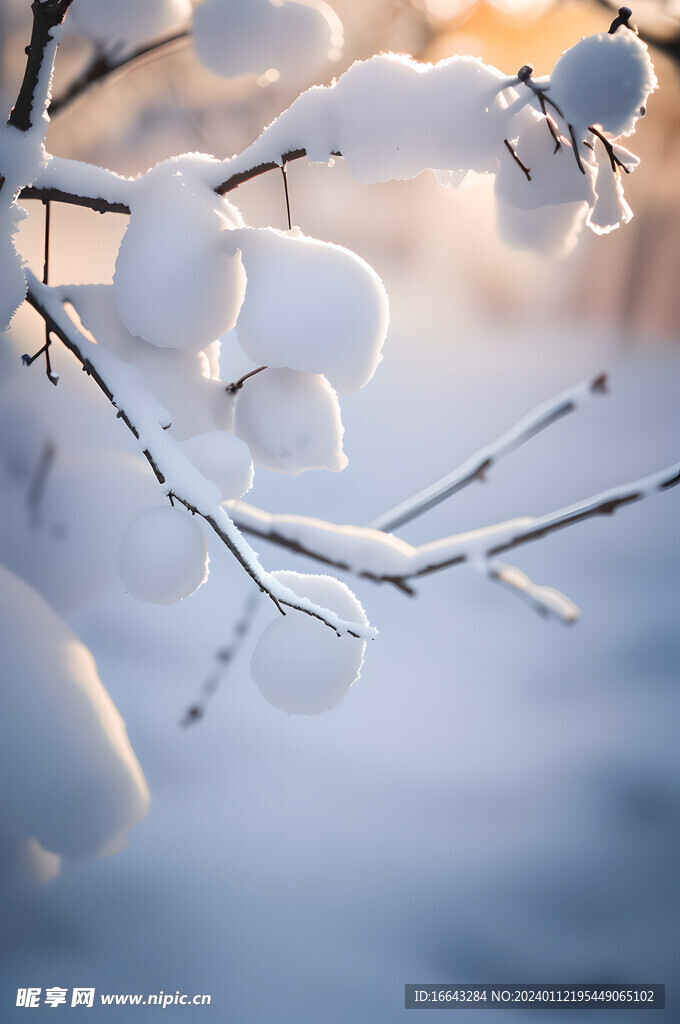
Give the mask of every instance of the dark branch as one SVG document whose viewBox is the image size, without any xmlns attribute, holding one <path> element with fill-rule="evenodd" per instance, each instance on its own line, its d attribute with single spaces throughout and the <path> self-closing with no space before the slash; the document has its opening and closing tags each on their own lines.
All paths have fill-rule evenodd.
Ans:
<svg viewBox="0 0 680 1024">
<path fill-rule="evenodd" d="M 245 381 L 250 378 L 260 373 L 268 368 L 268 366 L 263 365 L 245 374 L 236 381 L 225 386 L 225 391 L 233 394 L 242 389 Z"/>
<path fill-rule="evenodd" d="M 32 126 L 32 112 L 35 99 L 35 94 L 47 46 L 52 39 L 51 30 L 62 23 L 72 0 L 34 0 L 31 6 L 33 14 L 33 24 L 31 41 L 27 49 L 27 61 L 24 76 L 17 100 L 11 112 L 7 123 L 21 131 L 28 131 Z"/>
<path fill-rule="evenodd" d="M 133 65 L 144 63 L 144 59 L 165 49 L 171 48 L 175 43 L 189 39 L 191 34 L 187 29 L 168 37 L 157 41 L 140 48 L 124 57 L 117 59 L 111 55 L 97 53 L 89 65 L 68 87 L 62 95 L 52 100 L 50 110 L 52 117 L 66 108 L 91 86 L 102 81 L 117 71 L 124 69 L 132 69 Z"/>
</svg>

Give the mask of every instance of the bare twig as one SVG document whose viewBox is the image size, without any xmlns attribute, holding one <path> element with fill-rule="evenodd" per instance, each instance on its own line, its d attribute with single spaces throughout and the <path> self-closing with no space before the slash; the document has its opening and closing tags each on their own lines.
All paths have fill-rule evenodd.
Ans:
<svg viewBox="0 0 680 1024">
<path fill-rule="evenodd" d="M 592 395 L 600 395 L 606 392 L 606 375 L 601 374 L 596 377 L 564 392 L 553 399 L 542 404 L 521 419 L 500 437 L 478 451 L 457 468 L 427 488 L 373 520 L 370 525 L 375 529 L 388 532 L 410 521 L 477 480 L 483 480 L 491 467 L 561 418 L 574 411 L 582 401 Z"/>
<path fill-rule="evenodd" d="M 292 230 L 291 210 L 290 206 L 287 171 L 287 164 L 283 162 L 281 169 L 283 180 L 287 218 L 287 225 L 289 230 Z"/>
<path fill-rule="evenodd" d="M 163 51 L 170 51 L 178 42 L 182 43 L 191 37 L 189 30 L 183 30 L 168 37 L 155 41 L 119 58 L 113 55 L 97 52 L 88 66 L 67 88 L 63 94 L 53 99 L 49 108 L 53 117 L 64 110 L 82 94 L 93 85 L 101 82 L 118 71 L 129 70 L 143 63 L 151 56 L 157 56 Z"/>
<path fill-rule="evenodd" d="M 531 182 L 531 177 L 530 170 L 522 161 L 519 157 L 516 151 L 508 139 L 504 139 L 503 142 L 513 158 L 526 176 L 527 181 Z"/>
<path fill-rule="evenodd" d="M 587 129 L 598 138 L 602 143 L 609 158 L 612 170 L 616 173 L 620 167 L 626 174 L 630 174 L 630 169 L 615 153 L 613 145 L 599 129 L 595 126 L 591 125 Z"/>
<path fill-rule="evenodd" d="M 269 368 L 266 364 L 261 366 L 252 370 L 245 374 L 236 381 L 225 386 L 225 391 L 229 393 L 233 394 L 242 389 L 245 381 Z"/>
<path fill-rule="evenodd" d="M 219 649 L 215 654 L 216 664 L 213 670 L 203 683 L 198 697 L 194 703 L 188 707 L 180 723 L 183 726 L 188 726 L 203 718 L 208 703 L 215 694 L 223 681 L 227 672 L 238 654 L 244 639 L 253 624 L 258 605 L 256 595 L 250 595 L 247 600 L 240 616 L 233 628 L 231 640 L 225 647 Z"/>
<path fill-rule="evenodd" d="M 27 503 L 32 525 L 37 526 L 39 519 L 40 507 L 51 468 L 56 456 L 56 449 L 51 441 L 47 441 L 44 445 L 29 486 L 27 497 Z"/>
</svg>

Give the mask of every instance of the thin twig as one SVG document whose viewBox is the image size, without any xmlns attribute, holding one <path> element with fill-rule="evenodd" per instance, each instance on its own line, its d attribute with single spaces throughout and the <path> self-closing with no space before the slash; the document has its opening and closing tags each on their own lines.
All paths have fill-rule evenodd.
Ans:
<svg viewBox="0 0 680 1024">
<path fill-rule="evenodd" d="M 146 45 L 117 60 L 113 55 L 97 53 L 89 65 L 67 88 L 63 94 L 53 99 L 50 108 L 51 115 L 55 116 L 66 108 L 92 85 L 100 83 L 114 73 L 123 69 L 132 71 L 132 66 L 139 66 L 151 55 L 158 55 L 159 51 L 171 48 L 174 44 L 188 40 L 191 36 L 190 30 L 183 30 L 173 35 Z"/>
<path fill-rule="evenodd" d="M 39 511 L 48 477 L 56 455 L 56 449 L 51 441 L 47 441 L 43 448 L 28 490 L 27 499 L 27 504 L 32 525 L 36 526 L 39 521 Z"/>
<path fill-rule="evenodd" d="M 582 174 L 585 175 L 586 171 L 582 161 L 579 149 L 579 145 L 572 124 L 567 125 L 570 135 L 573 150 L 577 165 Z"/>
<path fill-rule="evenodd" d="M 599 129 L 595 126 L 591 125 L 587 129 L 598 138 L 602 143 L 609 158 L 612 170 L 616 173 L 620 167 L 628 175 L 631 169 L 617 156 L 611 143 Z"/>
<path fill-rule="evenodd" d="M 514 160 L 525 174 L 527 181 L 531 182 L 531 178 L 530 169 L 522 162 L 514 148 L 508 139 L 504 139 L 503 141 Z"/>
<path fill-rule="evenodd" d="M 242 644 L 253 623 L 257 611 L 258 603 L 256 596 L 251 594 L 246 602 L 239 618 L 234 626 L 230 643 L 217 651 L 215 656 L 217 664 L 202 685 L 198 698 L 189 706 L 180 722 L 181 726 L 188 726 L 203 718 L 208 703 L 213 698 L 238 654 Z"/>
<path fill-rule="evenodd" d="M 225 391 L 232 394 L 237 392 L 242 389 L 245 381 L 269 368 L 266 364 L 261 366 L 252 370 L 245 374 L 236 381 L 225 386 Z"/>
<path fill-rule="evenodd" d="M 281 166 L 281 170 L 283 179 L 285 197 L 288 229 L 291 230 L 292 228 L 291 211 L 290 206 L 288 185 L 287 172 L 287 163 L 284 162 Z"/>
</svg>

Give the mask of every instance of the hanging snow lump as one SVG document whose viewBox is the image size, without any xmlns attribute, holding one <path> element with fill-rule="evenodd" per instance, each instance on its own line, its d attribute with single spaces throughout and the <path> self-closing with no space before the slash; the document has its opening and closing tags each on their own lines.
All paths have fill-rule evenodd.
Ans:
<svg viewBox="0 0 680 1024">
<path fill-rule="evenodd" d="M 286 368 L 268 368 L 245 382 L 236 402 L 235 417 L 235 433 L 247 444 L 256 465 L 276 472 L 295 475 L 310 469 L 343 470 L 348 461 L 342 449 L 343 429 L 337 395 L 323 376 L 302 373 Z"/>
<path fill-rule="evenodd" d="M 241 439 L 223 431 L 210 431 L 189 438 L 178 443 L 178 448 L 190 461 L 196 469 L 220 488 L 222 501 L 239 498 L 251 488 L 253 479 L 253 465 L 251 455 L 247 446 Z"/>
<path fill-rule="evenodd" d="M 349 635 L 338 636 L 320 621 L 301 612 L 283 617 L 279 616 L 265 628 L 254 650 L 251 661 L 251 674 L 263 697 L 272 705 L 290 714 L 316 715 L 336 707 L 359 676 L 367 643 Z M 360 602 L 343 582 L 325 575 L 311 575 L 288 571 L 273 572 L 274 578 L 295 593 L 335 612 L 343 619 L 365 625 L 368 621 Z"/>
<path fill-rule="evenodd" d="M 175 507 L 165 506 L 146 511 L 131 523 L 123 539 L 118 556 L 118 570 L 125 587 L 135 597 L 145 602 L 169 605 L 192 595 L 207 578 L 209 561 L 204 533 L 197 521 L 187 512 Z"/>
<path fill-rule="evenodd" d="M 201 161 L 184 158 L 161 164 L 134 183 L 130 222 L 119 249 L 114 278 L 114 294 L 117 313 L 129 332 L 156 346 L 201 351 L 234 326 L 244 296 L 246 280 L 239 251 L 231 238 L 232 229 L 243 225 L 238 211 L 226 200 L 219 197 L 201 180 Z"/>
<path fill-rule="evenodd" d="M 360 388 L 372 377 L 380 360 L 389 320 L 388 298 L 381 280 L 368 264 L 352 252 L 340 246 L 306 237 L 297 229 L 287 233 L 269 229 L 245 229 L 237 233 L 248 280 L 245 297 L 237 325 L 239 342 L 248 355 L 258 363 L 273 366 L 285 366 L 299 371 L 324 374 L 340 394 Z"/>
<path fill-rule="evenodd" d="M 658 85 L 647 47 L 633 31 L 623 26 L 612 34 L 599 34 L 581 39 L 575 46 L 565 51 L 557 62 L 550 77 L 550 97 L 561 109 L 567 122 L 580 134 L 591 125 L 599 125 L 614 138 L 632 133 L 637 120 L 644 112 L 650 94 Z"/>
</svg>

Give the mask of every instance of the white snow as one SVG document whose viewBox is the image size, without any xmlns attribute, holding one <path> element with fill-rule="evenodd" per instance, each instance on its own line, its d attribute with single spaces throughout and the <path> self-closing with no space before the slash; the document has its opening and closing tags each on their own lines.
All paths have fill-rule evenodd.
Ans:
<svg viewBox="0 0 680 1024">
<path fill-rule="evenodd" d="M 165 506 L 147 510 L 131 524 L 123 539 L 118 556 L 119 573 L 127 590 L 139 600 L 151 603 L 170 605 L 191 595 L 205 582 L 209 574 L 207 546 L 203 531 L 195 518 L 180 508 Z"/>
<path fill-rule="evenodd" d="M 586 202 L 576 202 L 545 206 L 535 209 L 526 209 L 503 202 L 498 203 L 496 209 L 496 224 L 499 235 L 508 246 L 554 257 L 566 256 L 574 249 L 582 229 L 586 224 L 589 209 Z"/>
<path fill-rule="evenodd" d="M 178 443 L 178 448 L 202 474 L 212 481 L 220 488 L 222 500 L 239 498 L 249 490 L 252 485 L 254 471 L 251 455 L 247 446 L 241 439 L 223 431 L 210 431 L 189 438 Z"/>
<path fill-rule="evenodd" d="M 512 144 L 518 157 L 530 171 L 529 181 L 504 144 L 499 153 L 499 166 L 495 181 L 496 200 L 525 210 L 532 210 L 547 206 L 584 202 L 591 206 L 594 202 L 593 184 L 595 169 L 591 151 L 586 151 L 591 160 L 581 157 L 586 174 L 581 172 L 570 146 L 562 144 L 556 152 L 545 118 L 527 106 L 512 120 L 513 139 Z"/>
<path fill-rule="evenodd" d="M 221 76 L 262 75 L 273 70 L 284 75 L 309 79 L 321 69 L 326 61 L 339 59 L 344 43 L 342 23 L 328 3 L 317 0 L 280 0 L 276 3 L 265 0 L 203 0 L 194 11 L 194 41 L 197 56 L 204 66 Z"/>
<path fill-rule="evenodd" d="M 106 0 L 78 0 L 71 7 L 67 20 L 67 25 L 90 39 L 98 48 L 105 47 L 105 52 L 120 57 L 148 42 L 173 33 L 184 27 L 191 15 L 191 0 L 115 0 L 114 4 Z"/>
<path fill-rule="evenodd" d="M 160 406 L 146 388 L 142 374 L 81 332 L 68 315 L 61 303 L 69 296 L 60 290 L 42 285 L 28 270 L 27 279 L 35 299 L 48 311 L 53 322 L 70 339 L 82 359 L 95 369 L 111 394 L 113 403 L 128 416 L 136 431 L 138 445 L 141 452 L 151 454 L 165 493 L 177 495 L 204 518 L 236 557 L 259 587 L 272 601 L 305 611 L 319 618 L 339 634 L 353 632 L 365 638 L 376 636 L 377 632 L 374 628 L 342 620 L 333 612 L 296 595 L 282 585 L 263 569 L 256 553 L 242 537 L 221 505 L 219 488 L 199 472 L 180 450 L 177 443 L 167 431 L 167 411 Z M 339 423 L 337 398 L 323 377 L 315 387 L 316 377 L 309 375 L 297 375 L 307 379 L 307 398 L 316 393 L 317 402 L 312 402 L 313 412 L 325 411 L 327 432 L 332 418 L 319 400 L 319 389 L 326 389 L 329 396 L 335 399 L 335 414 Z M 296 373 L 289 370 L 272 370 L 272 375 Z M 294 440 L 300 441 L 303 437 L 299 431 Z M 341 436 L 336 424 L 336 441 Z"/>
<path fill-rule="evenodd" d="M 101 682 L 92 655 L 73 632 L 32 588 L 0 565 L 0 660 L 4 711 L 0 719 L 0 768 L 4 782 L 0 847 L 16 848 L 37 874 L 57 868 L 54 856 L 72 859 L 109 855 L 127 845 L 127 832 L 147 814 L 149 795 L 144 776 L 131 748 L 122 719 Z"/>
<path fill-rule="evenodd" d="M 447 59 L 434 66 L 418 63 L 407 57 L 390 54 L 384 54 L 352 66 L 337 82 L 330 94 L 335 132 L 335 148 L 342 152 L 354 177 L 362 183 L 411 178 L 424 169 L 496 171 L 496 149 L 505 134 L 506 105 L 497 94 L 509 81 L 501 72 L 476 58 L 456 56 Z"/>
<path fill-rule="evenodd" d="M 550 77 L 551 86 L 549 96 L 559 106 L 567 121 L 573 125 L 578 137 L 591 125 L 599 125 L 614 138 L 632 133 L 651 92 L 657 88 L 657 81 L 647 47 L 634 32 L 621 26 L 616 32 L 595 35 L 581 39 L 576 45 L 565 51 L 557 62 Z"/>
<path fill-rule="evenodd" d="M 588 224 L 597 234 L 606 234 L 617 228 L 623 223 L 628 223 L 634 214 L 624 197 L 620 172 L 613 171 L 607 159 L 603 158 L 599 165 L 595 188 L 597 197 L 595 204 L 588 217 Z"/>
<path fill-rule="evenodd" d="M 242 501 L 233 501 L 227 506 L 237 526 L 266 538 L 268 534 L 282 538 L 358 575 L 376 578 L 412 578 L 427 570 L 430 566 L 452 560 L 471 561 L 484 560 L 490 549 L 534 528 L 538 520 L 527 516 L 445 537 L 420 545 L 412 545 L 401 538 L 374 528 L 338 524 L 301 515 L 271 514 Z"/>
<path fill-rule="evenodd" d="M 238 212 L 228 201 L 217 196 L 201 180 L 202 163 L 197 159 L 180 169 L 173 160 L 160 164 L 134 183 L 130 198 L 131 214 L 130 223 L 119 248 L 114 279 L 115 303 L 119 316 L 130 332 L 159 347 L 198 350 L 205 348 L 234 326 L 243 298 L 246 281 L 239 253 L 225 235 L 243 223 Z"/>
<path fill-rule="evenodd" d="M 343 470 L 348 461 L 342 449 L 343 428 L 337 396 L 324 376 L 297 372 L 286 368 L 267 369 L 246 381 L 237 398 L 234 431 L 248 446 L 256 466 L 285 474 L 298 474 L 306 470 L 323 468 L 336 472 Z"/>
<path fill-rule="evenodd" d="M 21 260 L 15 249 L 13 238 L 16 231 L 15 213 L 18 209 L 4 206 L 0 208 L 0 280 L 2 284 L 0 291 L 0 331 L 4 331 L 9 325 L 14 314 L 25 298 L 26 290 L 26 282 Z"/>
<path fill-rule="evenodd" d="M 316 715 L 336 707 L 359 676 L 363 661 L 366 644 L 348 636 L 338 637 L 316 620 L 302 614 L 289 619 L 279 617 L 267 626 L 257 642 L 251 659 L 251 673 L 261 693 L 270 704 L 290 714 Z M 271 574 L 293 592 L 331 609 L 343 618 L 366 624 L 367 618 L 359 601 L 344 583 L 330 576 L 302 574 L 290 571 L 279 571 Z"/>
<path fill-rule="evenodd" d="M 46 153 L 44 161 L 35 183 L 41 188 L 53 188 L 71 194 L 105 199 L 109 202 L 128 205 L 133 194 L 135 180 L 99 166 L 81 161 L 54 156 Z"/>
<path fill-rule="evenodd" d="M 68 298 L 79 315 L 81 321 L 99 344 L 142 372 L 149 391 L 167 411 L 172 436 L 179 439 L 214 430 L 233 431 L 234 400 L 220 381 L 205 376 L 206 360 L 203 353 L 158 347 L 130 334 L 116 312 L 113 285 L 85 285 L 81 286 L 64 286 L 61 290 Z"/>
<path fill-rule="evenodd" d="M 244 302 L 237 321 L 238 341 L 255 363 L 324 375 L 340 394 L 360 388 L 371 378 L 379 362 L 389 320 L 388 299 L 383 285 L 376 273 L 358 256 L 346 248 L 307 237 L 298 228 L 288 232 L 265 229 L 245 229 L 238 231 L 238 241 L 248 280 Z"/>
</svg>

